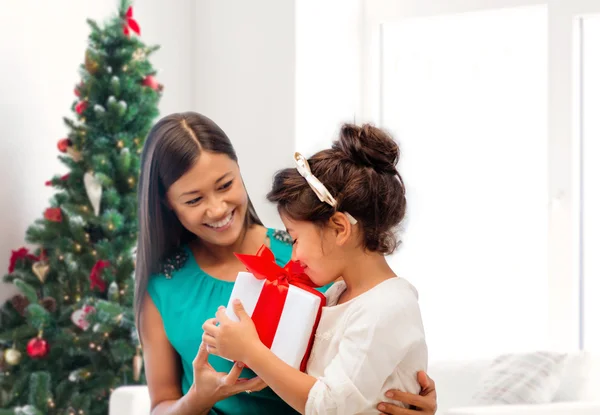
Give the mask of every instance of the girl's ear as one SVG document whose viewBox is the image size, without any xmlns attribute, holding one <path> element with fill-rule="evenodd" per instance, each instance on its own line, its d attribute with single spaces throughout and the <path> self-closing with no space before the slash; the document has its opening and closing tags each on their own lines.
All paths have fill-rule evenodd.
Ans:
<svg viewBox="0 0 600 415">
<path fill-rule="evenodd" d="M 350 239 L 352 231 L 352 225 L 347 217 L 344 213 L 340 212 L 335 212 L 333 216 L 329 220 L 329 226 L 334 230 L 336 237 L 336 243 L 339 247 L 343 245 Z"/>
</svg>

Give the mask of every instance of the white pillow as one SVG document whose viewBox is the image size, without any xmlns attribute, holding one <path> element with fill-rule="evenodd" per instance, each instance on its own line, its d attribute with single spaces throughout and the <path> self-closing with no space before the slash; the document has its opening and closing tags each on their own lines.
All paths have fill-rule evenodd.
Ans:
<svg viewBox="0 0 600 415">
<path fill-rule="evenodd" d="M 551 403 L 560 385 L 563 363 L 567 354 L 540 351 L 523 354 L 509 354 L 500 356 L 493 361 L 488 369 L 484 372 L 481 383 L 473 396 L 473 405 L 527 404 L 542 404 Z"/>
</svg>

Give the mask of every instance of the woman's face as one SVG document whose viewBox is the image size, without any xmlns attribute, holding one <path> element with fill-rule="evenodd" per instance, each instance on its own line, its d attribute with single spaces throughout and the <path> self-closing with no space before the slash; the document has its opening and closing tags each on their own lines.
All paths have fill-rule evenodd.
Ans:
<svg viewBox="0 0 600 415">
<path fill-rule="evenodd" d="M 185 228 L 207 243 L 219 246 L 229 246 L 236 242 L 242 233 L 248 205 L 248 198 L 246 190 L 242 182 L 238 164 L 226 155 L 202 151 L 199 157 L 191 169 L 170 186 L 166 194 L 169 207 L 174 211 L 179 220 Z"/>
</svg>

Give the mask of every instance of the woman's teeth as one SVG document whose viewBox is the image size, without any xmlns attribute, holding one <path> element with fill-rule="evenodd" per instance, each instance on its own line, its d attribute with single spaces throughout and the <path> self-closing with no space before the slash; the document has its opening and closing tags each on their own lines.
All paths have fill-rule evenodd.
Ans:
<svg viewBox="0 0 600 415">
<path fill-rule="evenodd" d="M 226 226 L 232 220 L 233 216 L 233 212 L 232 211 L 229 215 L 220 221 L 216 222 L 208 223 L 204 224 L 212 228 L 220 228 Z"/>
</svg>

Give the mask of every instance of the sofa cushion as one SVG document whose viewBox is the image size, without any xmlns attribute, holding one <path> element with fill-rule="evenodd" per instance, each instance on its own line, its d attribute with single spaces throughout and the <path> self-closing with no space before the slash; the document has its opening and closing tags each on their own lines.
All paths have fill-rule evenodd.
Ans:
<svg viewBox="0 0 600 415">
<path fill-rule="evenodd" d="M 472 405 L 526 404 L 539 404 L 552 402 L 560 386 L 566 354 L 541 351 L 539 352 L 502 355 L 495 359 L 488 368 L 484 371 L 482 379 L 472 399 Z"/>
</svg>

